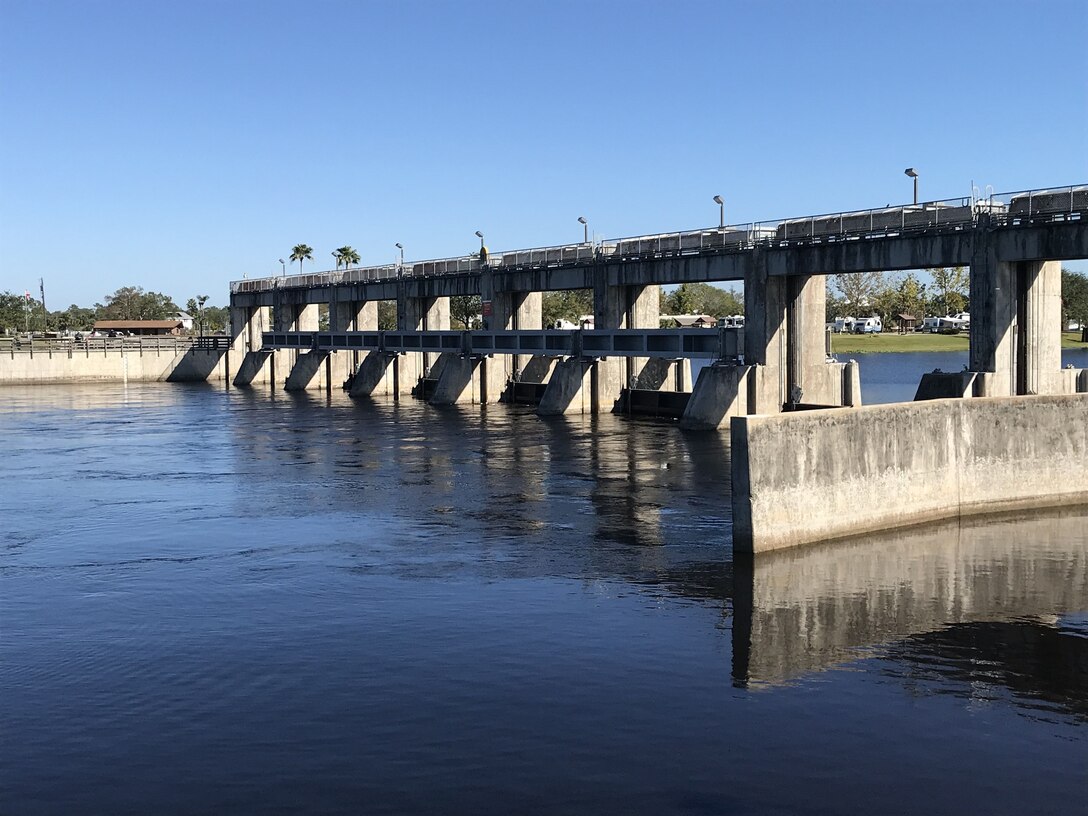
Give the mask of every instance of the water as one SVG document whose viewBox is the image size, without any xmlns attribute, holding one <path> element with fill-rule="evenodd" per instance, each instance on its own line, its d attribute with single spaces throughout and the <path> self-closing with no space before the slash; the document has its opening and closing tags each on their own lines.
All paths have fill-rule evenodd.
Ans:
<svg viewBox="0 0 1088 816">
<path fill-rule="evenodd" d="M 921 376 L 936 369 L 946 372 L 956 372 L 964 370 L 968 364 L 968 352 L 938 352 L 839 354 L 837 358 L 841 360 L 856 359 L 861 367 L 862 404 L 877 404 L 908 401 L 913 400 Z M 1088 368 L 1088 349 L 1062 349 L 1062 366 L 1072 365 L 1077 368 Z"/>
<path fill-rule="evenodd" d="M 1088 514 L 1068 513 L 914 531 L 734 564 L 730 547 L 729 453 L 723 437 L 609 416 L 545 421 L 519 408 L 436 410 L 410 400 L 375 402 L 160 385 L 5 388 L 0 397 L 0 812 L 13 814 L 394 813 L 1084 813 L 1088 784 Z"/>
</svg>

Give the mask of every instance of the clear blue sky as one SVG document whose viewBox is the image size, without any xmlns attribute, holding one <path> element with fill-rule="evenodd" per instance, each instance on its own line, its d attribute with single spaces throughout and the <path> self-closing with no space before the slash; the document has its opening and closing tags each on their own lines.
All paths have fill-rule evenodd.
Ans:
<svg viewBox="0 0 1088 816">
<path fill-rule="evenodd" d="M 855 2 L 276 2 L 0 0 L 0 289 L 33 290 L 44 276 L 49 307 L 92 304 L 122 285 L 141 285 L 183 301 L 201 292 L 224 305 L 230 279 L 273 274 L 296 242 L 315 247 L 313 270 L 330 268 L 333 248 L 351 243 L 368 263 L 389 263 L 400 240 L 410 260 L 471 252 L 482 229 L 492 250 L 577 241 L 583 214 L 597 235 L 612 237 L 717 224 L 716 192 L 725 196 L 729 222 L 766 219 L 909 201 L 905 166 L 919 167 L 922 199 L 967 196 L 972 182 L 1001 191 L 1088 182 L 1088 3 L 1083 0 Z"/>
</svg>

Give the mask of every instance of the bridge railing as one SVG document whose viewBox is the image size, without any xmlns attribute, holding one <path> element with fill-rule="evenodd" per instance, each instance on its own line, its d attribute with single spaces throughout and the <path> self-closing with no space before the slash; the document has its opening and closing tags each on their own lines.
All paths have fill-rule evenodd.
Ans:
<svg viewBox="0 0 1088 816">
<path fill-rule="evenodd" d="M 756 222 L 765 234 L 772 234 L 767 243 L 774 246 L 786 246 L 802 243 L 815 243 L 876 237 L 884 237 L 931 229 L 960 229 L 974 225 L 978 210 L 976 203 L 969 197 L 905 205 L 817 215 L 773 221 Z"/>
<path fill-rule="evenodd" d="M 995 194 L 979 200 L 980 204 L 989 204 L 992 208 L 991 222 L 1008 226 L 1018 226 L 1036 223 L 1074 221 L 1088 218 L 1088 184 Z"/>
<path fill-rule="evenodd" d="M 635 261 L 641 259 L 748 251 L 757 245 L 782 247 L 803 244 L 890 237 L 929 230 L 959 230 L 973 226 L 980 216 L 987 216 L 993 224 L 1011 226 L 1054 221 L 1080 220 L 1088 216 L 1088 183 L 1062 187 L 950 199 L 791 218 L 767 220 L 692 230 L 490 253 L 486 266 L 497 269 L 540 268 L 585 265 L 596 260 Z M 345 283 L 477 273 L 485 266 L 477 253 L 455 257 L 297 275 L 278 276 L 232 281 L 231 294 L 295 288 L 311 288 Z"/>
<path fill-rule="evenodd" d="M 265 332 L 262 336 L 263 348 L 333 351 L 338 350 L 360 350 L 390 353 L 422 352 L 431 353 L 452 353 L 468 356 L 479 356 L 499 354 L 562 357 L 574 356 L 592 358 L 617 357 L 643 357 L 665 359 L 693 358 L 719 360 L 740 358 L 743 348 L 743 330 L 731 327 L 716 330 L 692 329 L 460 331 Z"/>
</svg>

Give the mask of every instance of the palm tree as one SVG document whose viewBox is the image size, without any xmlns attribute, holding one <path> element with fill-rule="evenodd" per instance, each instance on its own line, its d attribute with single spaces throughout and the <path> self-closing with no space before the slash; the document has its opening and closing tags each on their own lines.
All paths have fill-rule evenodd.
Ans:
<svg viewBox="0 0 1088 816">
<path fill-rule="evenodd" d="M 300 274 L 302 274 L 303 264 L 303 260 L 313 260 L 312 248 L 305 244 L 300 244 L 293 247 L 290 257 L 291 262 L 298 261 L 300 265 Z"/>
<path fill-rule="evenodd" d="M 340 262 L 344 264 L 345 268 L 350 268 L 351 263 L 360 264 L 360 254 L 349 245 L 336 249 L 334 254 L 337 256 L 338 269 Z"/>
</svg>

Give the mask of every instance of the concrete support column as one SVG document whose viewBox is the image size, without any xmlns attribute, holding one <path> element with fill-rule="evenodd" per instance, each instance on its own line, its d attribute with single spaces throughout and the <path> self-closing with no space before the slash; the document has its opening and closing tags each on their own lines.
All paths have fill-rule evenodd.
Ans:
<svg viewBox="0 0 1088 816">
<path fill-rule="evenodd" d="M 976 394 L 980 396 L 1006 396 L 1018 394 L 1055 394 L 1064 391 L 1060 354 L 1061 284 L 1060 263 L 1055 261 L 1005 262 L 997 259 L 990 233 L 980 232 L 976 236 L 970 271 L 971 318 L 970 335 L 970 369 L 979 374 Z"/>
<path fill-rule="evenodd" d="M 450 325 L 449 297 L 409 297 L 402 295 L 397 300 L 397 322 L 399 331 L 432 331 L 449 330 Z M 394 359 L 396 391 L 399 394 L 409 394 L 419 381 L 438 361 L 440 355 L 425 353 L 405 353 Z"/>
<path fill-rule="evenodd" d="M 1020 350 L 1018 356 L 1021 362 L 1017 394 L 1059 394 L 1063 392 L 1061 381 L 1061 264 L 1055 260 L 1017 263 L 1022 303 L 1022 319 L 1018 318 Z"/>
<path fill-rule="evenodd" d="M 989 233 L 979 230 L 975 235 L 969 274 L 971 312 L 969 364 L 971 370 L 980 374 L 977 389 L 977 396 L 1007 396 L 1015 393 L 1015 387 L 1017 278 L 1015 264 L 999 262 Z"/>
<path fill-rule="evenodd" d="M 543 328 L 542 315 L 542 294 L 538 292 L 502 292 L 494 290 L 492 273 L 483 273 L 481 280 L 481 299 L 489 303 L 490 315 L 484 317 L 485 328 L 496 331 L 519 330 L 539 330 Z M 486 393 L 489 401 L 494 402 L 500 399 L 508 383 L 513 380 L 540 383 L 546 381 L 554 361 L 550 358 L 521 355 L 497 355 L 489 360 L 485 369 L 487 378 Z"/>
<path fill-rule="evenodd" d="M 347 301 L 333 300 L 329 306 L 329 329 L 333 332 L 377 330 L 377 301 Z M 330 392 L 340 387 L 356 373 L 362 358 L 358 351 L 339 350 L 329 354 L 325 361 L 325 386 Z"/>
<path fill-rule="evenodd" d="M 811 405 L 843 406 L 843 368 L 826 364 L 825 337 L 826 283 L 823 276 L 772 277 L 767 274 L 765 262 L 758 250 L 754 254 L 752 266 L 745 278 L 745 362 L 756 366 L 749 376 L 750 397 L 749 408 L 754 414 L 777 413 L 787 404 L 795 401 Z"/>
<path fill-rule="evenodd" d="M 293 390 L 303 390 L 310 387 L 320 387 L 324 384 L 316 377 L 317 369 L 314 365 L 316 359 L 307 357 L 310 353 L 299 350 L 286 350 L 280 349 L 272 355 L 272 372 L 273 388 L 282 383 L 284 387 Z M 273 311 L 274 331 L 317 331 L 319 322 L 319 304 L 294 304 L 280 302 Z M 296 377 L 290 376 L 303 356 L 308 358 Z"/>
<path fill-rule="evenodd" d="M 636 286 L 610 286 L 603 272 L 599 272 L 594 287 L 594 329 L 656 328 L 660 327 L 659 285 Z M 646 387 L 659 389 L 667 377 L 667 366 L 663 377 L 657 360 L 649 366 L 646 358 L 611 358 L 597 362 L 595 381 L 597 390 L 594 402 L 601 410 L 612 410 L 614 403 L 621 397 L 622 389 L 633 384 L 640 388 L 645 375 Z"/>
<path fill-rule="evenodd" d="M 787 278 L 768 276 L 765 259 L 757 248 L 753 254 L 752 263 L 745 275 L 745 303 L 744 358 L 746 364 L 754 366 L 748 377 L 749 397 L 748 412 L 760 414 L 780 412 L 788 394 L 787 323 Z"/>
<path fill-rule="evenodd" d="M 231 321 L 231 347 L 228 353 L 226 374 L 228 381 L 238 386 L 247 386 L 256 383 L 267 383 L 269 375 L 266 364 L 272 352 L 262 350 L 262 334 L 271 329 L 271 321 L 270 308 L 266 306 L 248 307 L 240 307 L 232 306 L 230 311 Z"/>
</svg>

